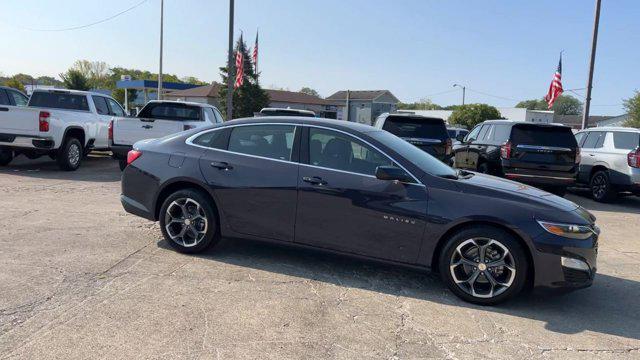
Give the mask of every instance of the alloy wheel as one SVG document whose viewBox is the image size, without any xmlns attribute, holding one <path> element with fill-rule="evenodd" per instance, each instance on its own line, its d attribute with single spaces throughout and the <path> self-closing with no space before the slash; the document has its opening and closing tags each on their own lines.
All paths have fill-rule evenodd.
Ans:
<svg viewBox="0 0 640 360">
<path fill-rule="evenodd" d="M 78 163 L 80 159 L 80 149 L 78 145 L 76 144 L 71 144 L 69 148 L 68 154 L 68 158 L 69 162 L 72 166 L 76 166 Z"/>
<path fill-rule="evenodd" d="M 173 201 L 167 208 L 165 215 L 165 229 L 171 240 L 180 245 L 186 247 L 193 247 L 199 244 L 205 238 L 208 227 L 208 220 L 204 209 L 196 200 L 189 198 L 180 198 Z"/>
<path fill-rule="evenodd" d="M 506 246 L 497 240 L 486 238 L 473 238 L 464 241 L 457 246 L 450 259 L 449 269 L 453 280 L 458 287 L 466 293 L 476 298 L 492 298 L 505 292 L 513 283 L 516 277 L 516 267 L 514 258 Z"/>
<path fill-rule="evenodd" d="M 592 192 L 594 198 L 599 199 L 604 197 L 607 191 L 607 187 L 608 187 L 607 181 L 604 175 L 602 174 L 598 174 L 593 177 L 591 184 Z"/>
</svg>

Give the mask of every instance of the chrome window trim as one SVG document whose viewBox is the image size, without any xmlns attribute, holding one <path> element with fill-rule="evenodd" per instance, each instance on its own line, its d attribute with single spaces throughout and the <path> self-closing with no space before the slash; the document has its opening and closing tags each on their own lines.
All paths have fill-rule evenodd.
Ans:
<svg viewBox="0 0 640 360">
<path fill-rule="evenodd" d="M 258 126 L 279 125 L 298 127 L 313 127 L 338 132 L 354 138 L 370 146 L 382 154 L 410 175 L 414 179 L 415 183 L 402 183 L 419 185 L 424 187 L 425 185 L 415 176 L 397 161 L 379 148 L 367 141 L 355 135 L 345 131 L 329 127 L 311 124 L 289 123 L 275 123 L 257 123 L 237 124 L 218 127 L 193 134 L 185 140 L 186 144 L 196 147 L 211 150 L 227 153 L 280 162 L 295 164 L 308 167 L 311 167 L 328 170 L 374 178 L 377 178 L 372 175 L 364 174 L 329 168 L 308 164 L 304 164 L 300 162 L 296 162 L 289 160 L 276 159 L 260 156 L 241 153 L 194 144 L 193 140 L 198 137 L 207 133 L 224 129 L 245 126 Z"/>
</svg>

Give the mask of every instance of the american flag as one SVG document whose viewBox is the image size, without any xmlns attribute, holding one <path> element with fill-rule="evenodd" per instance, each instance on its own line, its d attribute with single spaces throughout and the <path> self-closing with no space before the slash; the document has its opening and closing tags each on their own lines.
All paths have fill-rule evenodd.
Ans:
<svg viewBox="0 0 640 360">
<path fill-rule="evenodd" d="M 552 81 L 549 88 L 547 95 L 545 95 L 544 99 L 548 104 L 548 109 L 551 109 L 554 103 L 559 96 L 563 93 L 562 80 L 562 59 L 560 54 L 560 58 L 558 66 Z"/>
<path fill-rule="evenodd" d="M 244 79 L 244 63 L 243 54 L 241 50 L 240 45 L 236 53 L 235 67 L 236 65 L 236 76 L 234 85 L 234 89 L 236 89 L 241 86 L 243 85 Z M 240 44 L 242 44 L 242 35 L 240 39 Z"/>
<path fill-rule="evenodd" d="M 255 66 L 255 71 L 257 76 L 258 70 L 258 33 L 257 31 L 256 36 L 255 43 L 252 55 L 252 59 Z"/>
</svg>

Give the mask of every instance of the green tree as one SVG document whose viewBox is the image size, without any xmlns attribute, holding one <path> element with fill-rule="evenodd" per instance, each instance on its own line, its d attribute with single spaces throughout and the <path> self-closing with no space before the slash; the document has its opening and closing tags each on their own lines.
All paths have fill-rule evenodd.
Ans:
<svg viewBox="0 0 640 360">
<path fill-rule="evenodd" d="M 440 110 L 444 108 L 440 105 L 433 103 L 429 98 L 422 98 L 419 102 L 409 103 L 398 103 L 398 109 L 407 110 Z"/>
<path fill-rule="evenodd" d="M 36 83 L 39 85 L 58 86 L 62 86 L 62 82 L 61 81 L 49 76 L 41 76 L 36 79 Z"/>
<path fill-rule="evenodd" d="M 486 120 L 497 119 L 502 119 L 500 112 L 495 107 L 485 104 L 468 104 L 466 105 L 461 105 L 455 109 L 448 119 L 449 123 L 463 126 L 469 129 L 473 128 L 476 125 Z"/>
<path fill-rule="evenodd" d="M 19 81 L 14 77 L 13 77 L 8 80 L 4 82 L 4 86 L 10 87 L 18 90 L 24 93 L 25 93 L 25 89 L 23 83 Z"/>
<path fill-rule="evenodd" d="M 625 123 L 624 125 L 630 127 L 640 128 L 640 91 L 635 91 L 635 95 L 630 98 L 623 100 L 623 105 L 625 109 L 629 115 L 629 119 Z"/>
<path fill-rule="evenodd" d="M 243 64 L 244 68 L 243 77 L 243 85 L 234 90 L 233 95 L 233 118 L 250 117 L 256 112 L 258 112 L 263 108 L 268 106 L 270 101 L 268 94 L 260 87 L 258 80 L 258 76 L 255 72 L 251 58 L 249 55 L 246 44 L 240 39 L 236 44 L 234 54 L 240 51 L 243 55 Z M 226 114 L 226 105 L 227 87 L 223 86 L 220 91 L 219 95 L 220 101 L 220 110 Z M 229 75 L 227 67 L 221 67 L 220 72 L 222 79 L 222 84 L 227 84 L 227 80 Z M 231 74 L 232 78 L 235 78 L 235 74 Z"/>
<path fill-rule="evenodd" d="M 320 97 L 320 95 L 315 89 L 308 87 L 303 87 L 299 92 L 309 95 L 317 97 Z"/>
<path fill-rule="evenodd" d="M 582 112 L 582 108 L 583 104 L 579 100 L 572 96 L 568 95 L 561 95 L 555 100 L 553 107 L 549 110 L 552 110 L 559 115 L 580 115 Z M 534 99 L 522 101 L 515 105 L 516 108 L 525 108 L 531 110 L 548 110 L 548 103 L 543 99 L 536 100 Z"/>
<path fill-rule="evenodd" d="M 72 66 L 71 69 L 76 70 L 85 77 L 88 81 L 90 88 L 95 88 L 110 89 L 110 72 L 109 65 L 102 61 L 77 60 Z"/>
<path fill-rule="evenodd" d="M 63 80 L 63 84 L 65 88 L 75 90 L 83 90 L 85 91 L 90 90 L 91 86 L 90 87 L 89 79 L 79 71 L 75 69 L 70 69 L 65 73 L 59 75 Z"/>
<path fill-rule="evenodd" d="M 202 81 L 195 77 L 191 76 L 187 76 L 180 79 L 180 81 L 188 84 L 201 85 L 201 86 L 208 85 L 210 84 L 208 82 Z"/>
</svg>

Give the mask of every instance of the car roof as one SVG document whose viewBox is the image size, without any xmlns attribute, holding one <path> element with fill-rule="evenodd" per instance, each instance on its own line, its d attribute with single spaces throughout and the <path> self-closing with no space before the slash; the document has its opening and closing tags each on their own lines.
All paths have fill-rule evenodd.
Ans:
<svg viewBox="0 0 640 360">
<path fill-rule="evenodd" d="M 321 118 L 300 117 L 294 116 L 271 116 L 267 117 L 256 117 L 235 119 L 230 121 L 227 121 L 220 125 L 221 127 L 248 124 L 267 124 L 271 123 L 276 124 L 290 124 L 294 125 L 298 124 L 314 125 L 361 133 L 374 132 L 381 131 L 381 130 L 369 125 L 341 120 Z"/>
<path fill-rule="evenodd" d="M 416 118 L 428 120 L 440 120 L 444 122 L 444 119 L 436 117 L 431 117 L 417 114 L 409 113 L 385 113 L 380 116 L 387 118 L 393 116 L 393 117 L 397 117 Z"/>
<path fill-rule="evenodd" d="M 619 131 L 626 132 L 634 132 L 639 133 L 640 129 L 636 128 L 628 127 L 615 127 L 611 126 L 609 127 L 594 127 L 580 130 L 579 132 L 590 131 L 616 131 L 621 132 Z"/>
<path fill-rule="evenodd" d="M 186 101 L 170 100 L 151 100 L 147 102 L 147 104 L 152 103 L 171 103 L 184 104 L 192 106 L 203 107 L 215 107 L 212 105 L 207 103 L 191 102 Z"/>
<path fill-rule="evenodd" d="M 284 108 L 280 108 L 270 107 L 268 108 L 264 108 L 260 110 L 260 112 L 265 111 L 280 111 L 295 112 L 302 113 L 311 114 L 315 115 L 315 112 L 308 110 L 300 109 Z"/>
<path fill-rule="evenodd" d="M 111 97 L 110 95 L 103 94 L 103 93 L 88 91 L 73 90 L 67 89 L 35 89 L 34 88 L 33 93 L 41 92 L 39 93 L 62 93 L 78 95 L 94 95 L 98 96 Z"/>
<path fill-rule="evenodd" d="M 526 121 L 517 120 L 501 119 L 496 119 L 492 120 L 486 120 L 482 123 L 480 124 L 503 124 L 514 125 L 521 124 L 537 126 L 546 127 L 558 127 L 571 128 L 568 126 L 563 124 L 555 123 L 537 123 Z"/>
</svg>

